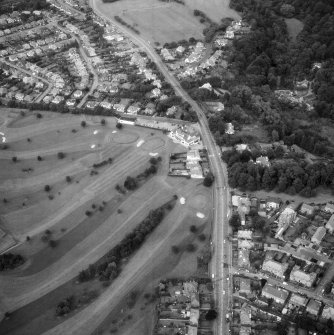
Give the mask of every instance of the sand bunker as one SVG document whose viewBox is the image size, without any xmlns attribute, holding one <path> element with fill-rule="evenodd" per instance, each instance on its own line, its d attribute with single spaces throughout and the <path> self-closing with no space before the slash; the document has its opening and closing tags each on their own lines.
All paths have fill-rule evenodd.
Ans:
<svg viewBox="0 0 334 335">
<path fill-rule="evenodd" d="M 97 146 L 94 144 L 92 146 L 91 144 L 91 149 L 93 149 Z"/>
<path fill-rule="evenodd" d="M 93 133 L 94 135 L 98 134 L 98 130 L 95 130 Z"/>
<path fill-rule="evenodd" d="M 118 132 L 115 130 L 111 132 L 113 133 L 111 134 L 114 134 Z"/>
<path fill-rule="evenodd" d="M 158 153 L 154 153 L 150 152 L 149 155 L 153 157 L 158 156 L 156 155 L 160 155 Z"/>
<path fill-rule="evenodd" d="M 203 213 L 198 212 L 197 211 L 196 216 L 200 218 L 204 218 L 205 217 Z"/>
<path fill-rule="evenodd" d="M 180 203 L 183 204 L 185 204 L 185 198 L 183 197 L 180 198 Z"/>
<path fill-rule="evenodd" d="M 139 147 L 146 141 L 142 140 L 141 140 L 137 143 L 137 147 Z"/>
</svg>

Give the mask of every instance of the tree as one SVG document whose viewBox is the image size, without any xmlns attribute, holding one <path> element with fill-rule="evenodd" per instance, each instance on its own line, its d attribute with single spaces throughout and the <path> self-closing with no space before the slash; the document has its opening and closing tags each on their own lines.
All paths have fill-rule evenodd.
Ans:
<svg viewBox="0 0 334 335">
<path fill-rule="evenodd" d="M 42 161 L 42 157 L 41 156 L 37 156 L 37 160 L 40 161 Z"/>
<path fill-rule="evenodd" d="M 288 18 L 294 17 L 293 16 L 295 13 L 295 7 L 291 5 L 287 4 L 283 4 L 280 8 L 280 11 L 282 15 Z"/>
<path fill-rule="evenodd" d="M 124 183 L 124 187 L 129 190 L 133 190 L 137 188 L 137 183 L 136 179 L 130 176 L 128 176 L 125 181 Z"/>
<path fill-rule="evenodd" d="M 42 118 L 42 114 L 41 113 L 37 113 L 36 116 L 38 119 Z"/>
<path fill-rule="evenodd" d="M 12 160 L 15 164 L 18 160 L 19 159 L 15 156 L 14 157 L 13 155 Z"/>
<path fill-rule="evenodd" d="M 106 125 L 106 120 L 104 119 L 101 120 L 101 125 L 104 125 L 102 126 Z"/>
<path fill-rule="evenodd" d="M 196 225 L 192 225 L 190 226 L 190 230 L 192 233 L 196 233 L 198 229 L 197 229 Z"/>
<path fill-rule="evenodd" d="M 178 254 L 180 252 L 180 248 L 177 246 L 175 245 L 171 247 L 171 249 L 174 254 Z"/>
<path fill-rule="evenodd" d="M 50 185 L 46 185 L 45 184 L 44 189 L 45 192 L 49 192 L 51 189 Z"/>
<path fill-rule="evenodd" d="M 116 124 L 116 128 L 118 129 L 122 129 L 123 128 L 123 124 L 119 122 Z"/>
<path fill-rule="evenodd" d="M 66 182 L 69 183 L 73 180 L 72 179 L 70 176 L 66 176 Z"/>
<path fill-rule="evenodd" d="M 212 320 L 216 319 L 216 318 L 218 314 L 216 310 L 212 309 L 211 309 L 206 313 L 205 318 L 207 320 Z"/>
<path fill-rule="evenodd" d="M 86 127 L 87 123 L 86 125 L 86 121 L 82 120 L 84 121 L 81 121 L 81 127 L 84 127 L 82 128 Z"/>
<path fill-rule="evenodd" d="M 233 213 L 229 221 L 229 224 L 235 229 L 233 230 L 237 230 L 241 225 L 241 222 L 240 217 L 238 213 Z"/>
<path fill-rule="evenodd" d="M 65 153 L 61 152 L 58 152 L 57 155 L 58 159 L 64 159 L 65 157 Z"/>
<path fill-rule="evenodd" d="M 214 176 L 213 176 L 212 172 L 209 172 L 205 177 L 203 183 L 204 186 L 209 187 L 213 184 L 214 180 Z"/>
</svg>

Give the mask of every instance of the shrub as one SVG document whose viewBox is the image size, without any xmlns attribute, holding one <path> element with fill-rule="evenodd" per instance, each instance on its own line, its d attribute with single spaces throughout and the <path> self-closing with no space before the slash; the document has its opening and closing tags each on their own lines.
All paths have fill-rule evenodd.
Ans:
<svg viewBox="0 0 334 335">
<path fill-rule="evenodd" d="M 206 239 L 206 235 L 204 234 L 200 234 L 198 237 L 199 240 L 201 241 L 205 241 Z"/>
<path fill-rule="evenodd" d="M 92 212 L 88 210 L 85 212 L 86 216 L 91 216 L 92 214 Z"/>
<path fill-rule="evenodd" d="M 37 156 L 37 160 L 40 161 L 42 161 L 43 160 L 41 156 Z"/>
<path fill-rule="evenodd" d="M 13 155 L 12 160 L 15 164 L 18 160 L 19 159 L 15 156 L 14 157 Z"/>
<path fill-rule="evenodd" d="M 40 119 L 42 118 L 42 114 L 41 113 L 37 113 L 36 116 L 39 120 Z"/>
<path fill-rule="evenodd" d="M 190 245 L 189 243 L 186 247 L 186 250 L 189 252 L 194 252 L 196 250 L 196 246 L 190 243 Z"/>
<path fill-rule="evenodd" d="M 195 225 L 191 225 L 190 227 L 190 231 L 193 233 L 196 233 L 198 229 L 197 228 Z"/>
<path fill-rule="evenodd" d="M 44 189 L 45 192 L 49 192 L 51 189 L 50 185 L 46 185 L 45 184 Z"/>
<path fill-rule="evenodd" d="M 7 253 L 0 255 L 0 271 L 6 270 L 13 269 L 23 264 L 25 260 L 24 259 L 21 255 L 17 254 Z"/>
<path fill-rule="evenodd" d="M 73 180 L 72 179 L 70 176 L 66 176 L 66 182 L 69 183 Z"/>
<path fill-rule="evenodd" d="M 58 246 L 58 241 L 56 240 L 49 240 L 49 246 L 52 248 L 54 248 Z"/>
<path fill-rule="evenodd" d="M 178 254 L 180 252 L 180 248 L 178 246 L 174 245 L 171 247 L 171 249 L 174 254 Z"/>
<path fill-rule="evenodd" d="M 64 159 L 65 157 L 65 153 L 61 152 L 58 152 L 57 155 L 58 159 Z"/>
<path fill-rule="evenodd" d="M 122 129 L 123 127 L 123 125 L 122 124 L 118 122 L 116 125 L 117 130 L 118 129 Z"/>
<path fill-rule="evenodd" d="M 81 121 L 81 127 L 84 127 L 82 128 L 86 127 L 87 123 L 86 125 L 86 121 L 82 120 L 84 121 Z"/>
<path fill-rule="evenodd" d="M 210 171 L 205 177 L 203 182 L 204 186 L 209 187 L 211 186 L 214 181 L 214 177 L 212 173 Z"/>
<path fill-rule="evenodd" d="M 101 120 L 101 125 L 106 125 L 106 120 L 104 119 Z"/>
</svg>

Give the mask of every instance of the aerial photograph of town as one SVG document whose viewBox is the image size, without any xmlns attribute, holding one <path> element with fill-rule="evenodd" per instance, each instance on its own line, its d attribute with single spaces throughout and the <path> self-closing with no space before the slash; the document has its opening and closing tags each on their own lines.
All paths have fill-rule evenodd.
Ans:
<svg viewBox="0 0 334 335">
<path fill-rule="evenodd" d="M 334 0 L 0 0 L 0 335 L 334 335 Z"/>
</svg>

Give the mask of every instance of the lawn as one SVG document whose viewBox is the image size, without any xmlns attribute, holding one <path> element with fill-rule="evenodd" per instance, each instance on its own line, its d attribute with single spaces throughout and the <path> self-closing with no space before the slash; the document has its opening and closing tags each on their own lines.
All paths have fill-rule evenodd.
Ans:
<svg viewBox="0 0 334 335">
<path fill-rule="evenodd" d="M 216 0 L 210 2 L 202 0 L 185 0 L 185 6 L 174 2 L 163 2 L 156 0 L 124 0 L 111 3 L 104 3 L 100 0 L 93 0 L 96 4 L 97 8 L 110 17 L 119 16 L 128 23 L 138 29 L 143 36 L 152 42 L 158 42 L 163 45 L 166 42 L 178 41 L 192 37 L 199 39 L 203 38 L 202 32 L 205 27 L 193 14 L 193 9 L 198 9 L 203 11 L 214 21 L 219 22 L 222 18 L 227 17 L 240 18 L 236 12 L 229 8 L 227 0 L 220 1 Z"/>
<path fill-rule="evenodd" d="M 293 43 L 294 42 L 295 42 L 298 35 L 302 30 L 304 26 L 304 25 L 302 22 L 295 18 L 293 18 L 287 19 L 286 17 L 285 22 L 286 22 L 289 35 Z"/>
<path fill-rule="evenodd" d="M 0 326 L 3 334 L 20 334 L 24 328 L 25 334 L 38 334 L 62 322 L 54 316 L 55 296 L 59 300 L 70 292 L 81 292 L 82 288 L 73 285 L 72 280 L 81 270 L 101 257 L 131 231 L 150 211 L 170 199 L 174 194 L 185 197 L 188 202 L 183 207 L 179 204 L 152 236 L 148 238 L 149 244 L 143 246 L 142 256 L 136 259 L 136 266 L 126 266 L 124 279 L 147 285 L 147 281 L 142 278 L 148 273 L 151 279 L 160 278 L 166 269 L 164 261 L 172 259 L 170 272 L 180 263 L 180 274 L 188 275 L 193 273 L 196 256 L 185 252 L 175 256 L 170 252 L 172 244 L 193 241 L 199 249 L 202 245 L 196 236 L 189 232 L 189 225 L 194 224 L 202 227 L 210 215 L 210 190 L 203 188 L 201 180 L 174 179 L 167 176 L 169 153 L 186 149 L 174 143 L 161 132 L 140 127 L 124 126 L 122 130 L 116 129 L 114 119 L 107 117 L 107 126 L 101 127 L 98 118 L 88 119 L 86 128 L 80 128 L 81 116 L 55 114 L 41 119 L 33 119 L 17 128 L 2 126 L 10 138 L 9 145 L 12 154 L 27 152 L 16 163 L 2 157 L 6 168 L 0 175 L 5 182 L 0 186 L 9 202 L 0 204 L 0 212 L 6 229 L 22 242 L 13 252 L 21 253 L 28 260 L 22 268 L 0 276 L 1 307 L 5 310 L 19 309 L 12 318 Z M 158 153 L 163 159 L 157 174 L 145 182 L 137 190 L 121 195 L 115 188 L 116 184 L 122 184 L 127 176 L 136 176 L 148 167 L 151 152 Z M 65 145 L 90 143 L 98 138 L 98 148 L 71 152 L 64 150 Z M 41 240 L 47 228 L 51 231 L 50 238 L 59 242 L 54 250 Z M 114 160 L 112 164 L 96 169 L 97 174 L 91 175 L 92 165 L 110 157 Z M 54 152 L 44 156 L 42 161 L 28 156 L 32 152 L 45 152 L 45 147 L 52 147 Z M 67 155 L 60 160 L 55 153 L 62 150 Z M 151 248 L 155 248 L 156 259 L 151 260 Z M 205 215 L 204 220 L 196 216 L 197 210 Z M 50 191 L 43 190 L 46 183 L 52 187 Z M 88 210 L 92 212 L 91 217 L 84 214 Z M 21 171 L 29 168 L 33 169 L 28 173 Z M 98 210 L 98 206 L 103 206 L 103 211 Z M 64 179 L 70 175 L 70 182 Z M 74 126 L 78 131 L 72 132 Z M 17 119 L 22 117 L 16 113 Z M 142 268 L 137 266 L 142 262 Z M 135 275 L 140 270 L 140 276 Z"/>
</svg>

